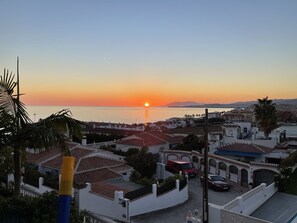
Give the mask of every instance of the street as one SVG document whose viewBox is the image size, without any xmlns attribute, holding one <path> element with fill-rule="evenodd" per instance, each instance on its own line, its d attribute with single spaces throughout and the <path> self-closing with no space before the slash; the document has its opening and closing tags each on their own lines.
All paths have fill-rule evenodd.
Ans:
<svg viewBox="0 0 297 223">
<path fill-rule="evenodd" d="M 131 223 L 182 223 L 186 221 L 186 217 L 189 210 L 192 211 L 196 209 L 199 211 L 199 215 L 202 214 L 202 210 L 203 190 L 199 177 L 197 177 L 189 180 L 189 199 L 183 204 L 178 205 L 174 207 L 150 213 L 145 214 L 131 218 Z M 235 189 L 237 188 L 233 188 L 229 191 L 221 192 L 210 190 L 209 191 L 208 199 L 209 197 L 209 203 L 220 205 L 224 205 L 243 193 Z"/>
</svg>

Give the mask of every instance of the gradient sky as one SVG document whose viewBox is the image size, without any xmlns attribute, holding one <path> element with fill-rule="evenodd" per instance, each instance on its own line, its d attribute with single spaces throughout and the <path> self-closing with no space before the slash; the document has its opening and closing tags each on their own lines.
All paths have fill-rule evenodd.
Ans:
<svg viewBox="0 0 297 223">
<path fill-rule="evenodd" d="M 297 98 L 297 0 L 216 0 L 178 0 L 84 0 L 79 1 L 2 0 L 0 10 L 0 67 L 16 72 L 16 57 L 20 56 L 21 91 L 26 94 L 21 99 L 28 105 L 93 105 L 142 106 L 146 100 L 157 107 L 175 101 L 192 101 L 204 103 L 225 103 L 239 101 L 253 100 L 267 96 L 271 98 Z"/>
</svg>

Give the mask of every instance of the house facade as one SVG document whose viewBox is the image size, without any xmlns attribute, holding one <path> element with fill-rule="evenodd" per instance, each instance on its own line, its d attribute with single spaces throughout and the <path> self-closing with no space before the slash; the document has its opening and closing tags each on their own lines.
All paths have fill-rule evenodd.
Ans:
<svg viewBox="0 0 297 223">
<path fill-rule="evenodd" d="M 126 152 L 131 148 L 136 148 L 138 149 L 147 148 L 150 153 L 156 154 L 163 150 L 169 149 L 177 145 L 182 142 L 183 137 L 181 136 L 176 136 L 159 132 L 143 132 L 145 133 L 136 134 L 123 138 L 115 142 L 116 146 L 116 150 Z"/>
</svg>

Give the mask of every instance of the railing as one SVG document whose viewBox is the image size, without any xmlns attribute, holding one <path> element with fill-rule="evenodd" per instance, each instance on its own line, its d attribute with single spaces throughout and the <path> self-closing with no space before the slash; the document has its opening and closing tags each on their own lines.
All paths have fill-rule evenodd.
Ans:
<svg viewBox="0 0 297 223">
<path fill-rule="evenodd" d="M 253 166 L 268 167 L 272 168 L 276 168 L 276 169 L 280 166 L 278 164 L 268 163 L 262 163 L 254 162 L 250 162 L 250 165 Z"/>
<path fill-rule="evenodd" d="M 159 187 L 157 187 L 157 196 L 158 196 L 167 192 L 171 190 L 176 187 L 176 183 L 177 182 L 173 181 L 172 182 L 165 184 Z"/>
<path fill-rule="evenodd" d="M 86 213 L 86 215 L 83 220 L 83 223 L 118 223 L 114 221 L 105 217 L 101 216 L 95 216 L 91 213 L 90 212 Z"/>
<path fill-rule="evenodd" d="M 126 193 L 124 197 L 130 200 L 133 200 L 143 196 L 147 194 L 153 193 L 152 192 L 152 186 L 145 186 L 147 187 L 143 187 L 139 189 Z"/>
<path fill-rule="evenodd" d="M 22 186 L 21 187 L 21 194 L 24 195 L 33 197 L 37 197 L 41 195 L 42 194 L 40 194 L 37 192 L 31 190 Z"/>
<path fill-rule="evenodd" d="M 230 173 L 230 177 L 229 180 L 233 182 L 238 183 L 238 174 L 236 174 Z"/>
</svg>

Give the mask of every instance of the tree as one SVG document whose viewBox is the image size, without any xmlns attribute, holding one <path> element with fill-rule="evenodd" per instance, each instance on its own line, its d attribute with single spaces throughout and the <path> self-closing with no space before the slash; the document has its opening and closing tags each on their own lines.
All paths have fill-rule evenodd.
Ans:
<svg viewBox="0 0 297 223">
<path fill-rule="evenodd" d="M 275 177 L 276 186 L 278 187 L 278 191 L 281 192 L 287 191 L 286 190 L 289 184 L 292 180 L 291 178 L 292 174 L 293 173 L 292 168 L 289 167 L 279 168 L 279 175 L 278 173 Z"/>
<path fill-rule="evenodd" d="M 266 97 L 262 99 L 258 99 L 258 104 L 255 104 L 254 112 L 255 112 L 256 119 L 258 123 L 262 129 L 266 138 L 268 138 L 268 137 L 272 130 L 276 128 L 277 126 L 277 120 L 275 104 L 271 102 L 273 101 L 271 100 L 269 100 L 268 97 Z"/>
<path fill-rule="evenodd" d="M 143 148 L 137 153 L 127 157 L 126 160 L 128 165 L 132 166 L 135 170 L 141 174 L 141 177 L 144 177 L 151 178 L 154 173 L 155 173 L 156 169 L 156 164 L 157 164 L 154 156 L 152 153 L 148 153 L 146 148 Z"/>
<path fill-rule="evenodd" d="M 190 134 L 186 136 L 183 140 L 183 145 L 187 148 L 188 148 L 189 151 L 194 150 L 196 150 L 201 151 L 201 150 L 204 146 L 204 141 L 200 139 L 199 138 L 196 134 Z"/>
<path fill-rule="evenodd" d="M 3 149 L 0 149 L 0 182 L 5 182 L 5 184 L 8 184 L 7 179 L 8 174 L 12 174 L 13 172 L 13 165 L 12 148 L 7 148 Z"/>
<path fill-rule="evenodd" d="M 4 69 L 4 74 L 0 78 L 0 145 L 0 149 L 4 149 L 9 147 L 13 149 L 14 169 L 14 176 L 15 186 L 14 190 L 16 194 L 20 194 L 21 172 L 21 157 L 27 147 L 36 148 L 48 148 L 55 144 L 59 144 L 64 149 L 65 153 L 69 155 L 69 151 L 67 148 L 65 141 L 67 138 L 66 134 L 81 137 L 81 127 L 82 123 L 70 117 L 72 113 L 68 110 L 63 110 L 52 115 L 35 123 L 32 122 L 27 112 L 24 104 L 20 101 L 19 80 L 19 74 L 17 71 L 17 80 L 15 81 L 15 76 Z M 14 94 L 15 88 L 16 90 L 16 94 Z"/>
<path fill-rule="evenodd" d="M 53 223 L 57 222 L 56 217 L 57 219 L 56 212 L 58 201 L 58 194 L 55 192 L 47 192 L 42 195 L 37 197 L 21 196 L 15 196 L 10 194 L 10 191 L 6 190 L 6 191 L 2 190 L 0 193 L 0 221 L 4 219 L 4 222 L 24 222 L 41 223 L 39 222 Z M 86 212 L 79 212 L 72 203 L 70 210 L 70 217 L 69 222 L 82 223 L 85 216 L 86 218 Z M 2 196 L 4 191 L 5 195 L 6 196 Z M 12 215 L 12 219 L 8 218 Z"/>
</svg>

